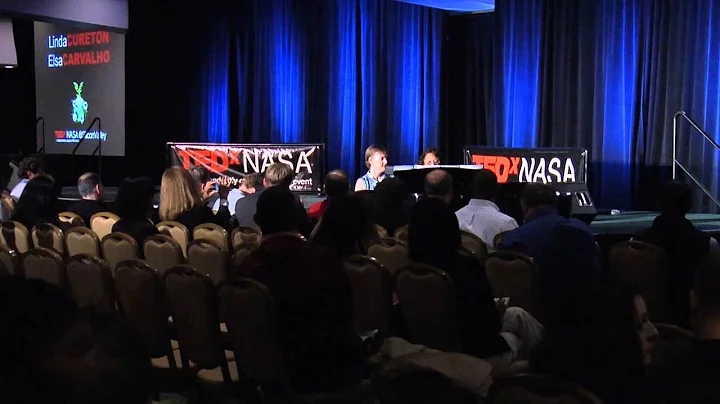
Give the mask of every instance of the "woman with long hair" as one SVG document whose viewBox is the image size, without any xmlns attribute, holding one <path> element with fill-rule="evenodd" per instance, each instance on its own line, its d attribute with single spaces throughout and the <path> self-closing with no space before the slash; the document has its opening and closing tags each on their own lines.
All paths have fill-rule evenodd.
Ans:
<svg viewBox="0 0 720 404">
<path fill-rule="evenodd" d="M 190 232 L 198 225 L 205 223 L 214 223 L 227 228 L 229 224 L 229 220 L 225 220 L 215 215 L 207 205 L 202 203 L 202 199 L 198 185 L 188 172 L 181 167 L 173 167 L 166 170 L 163 175 L 161 183 L 159 212 L 160 218 L 164 221 L 176 221 L 181 223 L 187 227 Z"/>
</svg>

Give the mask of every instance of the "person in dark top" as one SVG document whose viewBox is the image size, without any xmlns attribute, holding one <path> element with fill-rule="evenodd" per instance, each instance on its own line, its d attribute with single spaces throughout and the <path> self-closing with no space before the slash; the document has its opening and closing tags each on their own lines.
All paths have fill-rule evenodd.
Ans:
<svg viewBox="0 0 720 404">
<path fill-rule="evenodd" d="M 698 265 L 710 252 L 711 246 L 717 251 L 717 243 L 710 236 L 695 228 L 691 221 L 685 217 L 692 207 L 692 189 L 685 183 L 678 181 L 670 181 L 662 188 L 658 202 L 661 213 L 653 222 L 652 226 L 636 235 L 633 239 L 654 244 L 667 253 L 670 259 L 669 266 L 670 271 L 669 275 L 670 291 L 668 306 L 670 313 L 670 318 L 666 321 L 689 328 L 688 295 L 693 283 L 693 276 Z"/>
<path fill-rule="evenodd" d="M 408 193 L 404 182 L 398 178 L 394 177 L 390 177 L 379 183 L 375 188 L 373 197 L 377 209 L 377 214 L 376 223 L 386 229 L 389 235 L 393 235 L 397 229 L 408 224 L 409 212 L 414 201 Z"/>
<path fill-rule="evenodd" d="M 151 213 L 155 190 L 151 180 L 148 178 L 138 178 L 134 179 L 126 179 L 120 186 L 116 202 L 117 213 L 120 218 L 118 222 L 113 225 L 112 231 L 125 233 L 133 237 L 142 251 L 142 246 L 146 237 L 153 235 L 159 234 L 158 230 L 149 219 Z"/>
<path fill-rule="evenodd" d="M 318 225 L 318 229 L 312 242 L 332 249 L 339 257 L 344 258 L 354 254 L 366 254 L 368 244 L 377 237 L 377 231 L 372 221 L 366 211 L 361 197 L 354 195 L 347 195 L 334 201 L 327 209 L 323 218 Z"/>
<path fill-rule="evenodd" d="M 227 206 L 226 195 L 221 195 L 221 207 L 216 215 L 202 200 L 199 188 L 188 172 L 181 167 L 172 167 L 164 171 L 161 183 L 159 215 L 163 221 L 176 221 L 185 225 L 190 232 L 198 225 L 206 223 L 215 223 L 227 229 L 230 227 L 230 215 Z"/>
<path fill-rule="evenodd" d="M 58 202 L 58 198 L 60 194 L 60 189 L 51 177 L 44 175 L 38 175 L 28 182 L 17 204 L 12 220 L 22 223 L 31 231 L 34 226 L 41 223 L 45 223 L 58 224 L 58 216 L 60 209 Z"/>
<path fill-rule="evenodd" d="M 78 190 L 82 200 L 72 205 L 68 210 L 81 216 L 88 227 L 90 226 L 90 220 L 93 215 L 102 212 L 106 212 L 111 211 L 103 201 L 103 190 L 99 175 L 95 173 L 89 172 L 80 176 L 78 180 Z"/>
<path fill-rule="evenodd" d="M 231 276 L 243 275 L 253 278 L 267 286 L 276 303 L 278 332 L 292 390 L 297 393 L 316 393 L 334 391 L 350 387 L 363 377 L 363 347 L 353 328 L 352 322 L 353 302 L 351 286 L 340 259 L 330 250 L 322 246 L 308 242 L 297 232 L 303 218 L 295 208 L 297 201 L 294 195 L 285 187 L 272 186 L 263 192 L 258 201 L 255 219 L 264 234 L 261 245 L 244 260 L 241 266 L 233 269 Z"/>
<path fill-rule="evenodd" d="M 431 198 L 439 198 L 449 204 L 453 201 L 453 178 L 447 171 L 438 169 L 432 171 L 425 176 L 424 184 L 425 196 Z"/>
<path fill-rule="evenodd" d="M 321 219 L 329 204 L 334 200 L 347 196 L 350 191 L 349 179 L 347 173 L 341 170 L 333 170 L 326 175 L 324 185 L 327 198 L 324 200 L 313 204 L 308 210 L 308 215 L 311 220 L 317 221 Z"/>
<path fill-rule="evenodd" d="M 216 191 L 216 187 L 217 183 L 212 181 L 209 170 L 204 166 L 193 166 L 188 172 L 198 185 L 203 203 L 212 209 L 216 202 L 220 199 L 220 195 L 219 191 Z"/>
</svg>

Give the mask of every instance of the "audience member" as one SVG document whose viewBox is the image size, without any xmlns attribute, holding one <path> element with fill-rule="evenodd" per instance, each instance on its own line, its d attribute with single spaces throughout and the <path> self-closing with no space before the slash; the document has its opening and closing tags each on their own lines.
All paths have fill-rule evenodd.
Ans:
<svg viewBox="0 0 720 404">
<path fill-rule="evenodd" d="M 317 244 L 325 246 L 331 249 L 341 258 L 345 258 L 355 254 L 366 254 L 368 245 L 377 238 L 377 231 L 374 224 L 366 212 L 362 199 L 356 195 L 347 195 L 333 201 L 326 210 L 325 214 L 319 223 L 312 241 Z"/>
<path fill-rule="evenodd" d="M 313 393 L 339 390 L 355 384 L 362 376 L 363 349 L 359 338 L 355 335 L 352 324 L 353 300 L 349 281 L 339 258 L 326 248 L 306 241 L 297 231 L 303 217 L 298 214 L 296 198 L 287 187 L 271 186 L 259 195 L 255 219 L 263 233 L 263 239 L 259 248 L 250 254 L 236 270 L 265 284 L 273 295 L 277 310 L 277 322 L 291 387 L 296 393 Z"/>
<path fill-rule="evenodd" d="M 553 375 L 588 389 L 607 403 L 620 404 L 636 403 L 646 378 L 646 366 L 650 363 L 652 344 L 657 337 L 657 331 L 648 318 L 644 300 L 636 289 L 624 286 L 602 284 L 588 292 L 573 308 L 573 318 L 560 326 L 548 326 L 540 344 L 531 355 L 530 371 Z"/>
<path fill-rule="evenodd" d="M 498 181 L 495 173 L 491 170 L 483 169 L 474 174 L 472 186 L 472 198 L 467 205 L 456 212 L 459 223 L 461 229 L 472 233 L 479 237 L 485 244 L 489 252 L 494 252 L 494 240 L 497 234 L 513 230 L 518 227 L 516 220 L 501 212 L 495 202 L 499 189 Z"/>
<path fill-rule="evenodd" d="M 440 155 L 437 149 L 433 148 L 430 148 L 423 152 L 419 159 L 418 164 L 421 165 L 433 166 L 441 164 L 441 160 Z"/>
<path fill-rule="evenodd" d="M 188 171 L 190 175 L 196 183 L 199 188 L 201 197 L 204 203 L 211 208 L 214 206 L 215 202 L 219 200 L 219 193 L 216 189 L 217 183 L 212 180 L 209 170 L 204 166 L 195 166 L 189 169 Z"/>
<path fill-rule="evenodd" d="M 148 178 L 138 178 L 134 179 L 127 179 L 120 185 L 117 197 L 116 204 L 117 214 L 121 219 L 113 225 L 112 231 L 125 233 L 133 237 L 136 241 L 141 250 L 146 237 L 153 235 L 159 234 L 158 230 L 149 218 L 153 207 L 153 201 L 155 190 L 152 181 Z"/>
<path fill-rule="evenodd" d="M 90 226 L 90 218 L 97 213 L 110 211 L 108 207 L 103 201 L 103 190 L 99 175 L 95 173 L 89 172 L 80 176 L 78 180 L 78 190 L 82 200 L 72 205 L 68 210 L 81 216 L 88 227 Z"/>
<path fill-rule="evenodd" d="M 44 223 L 58 224 L 58 215 L 61 211 L 58 202 L 60 191 L 56 183 L 48 176 L 42 175 L 33 177 L 27 184 L 17 204 L 12 220 L 22 223 L 30 230 L 37 224 Z"/>
<path fill-rule="evenodd" d="M 240 181 L 240 185 L 236 188 L 230 189 L 227 198 L 229 211 L 231 216 L 235 216 L 235 209 L 237 201 L 249 195 L 256 193 L 259 186 L 260 175 L 255 173 L 245 175 Z M 213 211 L 219 211 L 220 207 L 220 201 L 218 197 L 213 206 Z"/>
<path fill-rule="evenodd" d="M 412 202 L 414 202 L 414 198 L 410 199 L 410 195 L 407 193 L 405 185 L 399 178 L 392 177 L 385 180 L 376 187 L 374 193 L 374 198 L 377 209 L 376 223 L 386 229 L 389 235 L 394 234 L 395 230 L 407 224 Z"/>
<path fill-rule="evenodd" d="M 453 201 L 453 178 L 449 173 L 443 170 L 438 169 L 432 171 L 425 176 L 424 184 L 425 196 L 432 198 L 438 198 L 449 204 Z"/>
<path fill-rule="evenodd" d="M 197 225 L 208 223 L 214 223 L 226 228 L 229 228 L 230 218 L 226 200 L 217 215 L 202 201 L 199 188 L 188 172 L 181 167 L 172 167 L 164 171 L 161 183 L 159 215 L 163 221 L 177 221 L 186 226 L 191 233 Z M 221 196 L 221 200 L 226 199 Z"/>
<path fill-rule="evenodd" d="M 341 170 L 333 170 L 326 175 L 324 187 L 327 198 L 320 202 L 313 204 L 308 210 L 308 215 L 311 220 L 320 220 L 330 203 L 336 199 L 344 197 L 348 195 L 350 191 L 349 179 L 347 173 Z"/>
<path fill-rule="evenodd" d="M 20 163 L 18 169 L 20 180 L 13 188 L 10 194 L 16 199 L 20 198 L 28 182 L 37 176 L 45 173 L 44 164 L 38 157 L 25 157 Z"/>
<path fill-rule="evenodd" d="M 359 191 L 366 190 L 370 191 L 375 190 L 376 186 L 386 178 L 385 173 L 387 162 L 387 156 L 388 152 L 385 147 L 377 145 L 370 145 L 365 152 L 365 164 L 368 169 L 368 172 L 357 180 L 355 186 L 354 190 Z"/>
<path fill-rule="evenodd" d="M 457 315 L 461 344 L 464 353 L 490 360 L 497 365 L 507 365 L 513 360 L 526 354 L 540 339 L 542 326 L 526 312 L 519 308 L 508 308 L 503 320 L 496 308 L 492 289 L 480 262 L 460 254 L 461 236 L 456 216 L 450 207 L 444 202 L 436 198 L 429 198 L 417 203 L 412 210 L 409 226 L 409 255 L 412 260 L 434 266 L 447 272 L 452 279 L 455 290 Z"/>
</svg>

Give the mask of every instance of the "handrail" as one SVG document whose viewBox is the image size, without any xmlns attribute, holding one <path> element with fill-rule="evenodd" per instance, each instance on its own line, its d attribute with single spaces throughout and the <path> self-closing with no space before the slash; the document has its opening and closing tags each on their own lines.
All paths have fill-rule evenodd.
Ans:
<svg viewBox="0 0 720 404">
<path fill-rule="evenodd" d="M 678 118 L 682 117 L 713 146 L 716 150 L 720 151 L 720 145 L 709 136 L 695 121 L 688 117 L 685 111 L 680 110 L 674 114 L 673 121 L 672 156 L 673 161 L 672 168 L 672 176 L 673 180 L 677 179 L 677 172 L 676 168 L 679 167 L 718 207 L 720 207 L 720 203 L 705 186 L 702 185 L 699 180 L 694 177 L 684 165 L 677 160 L 677 139 L 679 124 Z"/>
<path fill-rule="evenodd" d="M 42 136 L 41 141 L 42 145 L 39 151 L 38 150 L 38 154 L 44 155 L 46 153 L 45 136 L 45 122 L 43 117 L 42 116 L 37 118 L 35 123 L 36 127 L 35 126 L 36 134 L 37 137 L 37 127 L 38 123 L 42 123 Z"/>
<path fill-rule="evenodd" d="M 102 178 L 102 125 L 100 117 L 95 117 L 85 132 L 83 136 L 79 141 L 73 150 L 72 154 L 73 162 L 75 156 L 78 149 L 85 140 L 87 135 L 91 130 L 97 121 L 98 127 L 98 145 L 92 153 L 91 156 L 95 156 L 96 153 L 98 153 L 98 174 L 99 178 Z M 74 169 L 74 162 L 73 164 Z"/>
</svg>

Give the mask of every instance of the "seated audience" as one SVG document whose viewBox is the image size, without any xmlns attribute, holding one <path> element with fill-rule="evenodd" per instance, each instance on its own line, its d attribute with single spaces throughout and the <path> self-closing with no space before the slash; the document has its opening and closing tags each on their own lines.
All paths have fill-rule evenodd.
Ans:
<svg viewBox="0 0 720 404">
<path fill-rule="evenodd" d="M 362 363 L 363 349 L 360 341 L 354 332 L 352 322 L 353 302 L 350 284 L 340 259 L 327 248 L 306 241 L 297 231 L 303 217 L 298 214 L 296 198 L 287 187 L 271 186 L 259 195 L 255 219 L 263 233 L 262 245 L 245 259 L 242 266 L 234 269 L 235 274 L 252 277 L 268 287 L 276 303 L 278 328 L 291 386 L 295 393 L 313 393 L 333 391 L 349 387 L 359 381 L 363 375 Z"/>
<path fill-rule="evenodd" d="M 326 175 L 324 183 L 325 192 L 327 196 L 325 200 L 313 204 L 308 210 L 308 215 L 311 220 L 320 220 L 328 206 L 334 200 L 347 196 L 350 191 L 349 179 L 347 173 L 341 170 L 333 170 Z"/>
<path fill-rule="evenodd" d="M 449 173 L 443 170 L 438 169 L 432 171 L 425 176 L 424 184 L 425 196 L 432 198 L 438 198 L 449 204 L 453 201 L 453 178 Z"/>
<path fill-rule="evenodd" d="M 30 230 L 37 224 L 44 223 L 58 224 L 58 215 L 61 211 L 58 201 L 60 190 L 56 183 L 48 176 L 42 175 L 33 177 L 27 184 L 17 204 L 12 220 L 22 223 Z"/>
<path fill-rule="evenodd" d="M 357 180 L 355 186 L 354 191 L 360 191 L 364 190 L 371 191 L 375 190 L 376 186 L 386 178 L 385 173 L 387 162 L 387 150 L 385 147 L 377 145 L 370 145 L 365 152 L 365 164 L 368 169 L 368 172 Z"/>
<path fill-rule="evenodd" d="M 333 201 L 327 209 L 323 218 L 318 224 L 315 235 L 311 240 L 315 243 L 328 247 L 335 252 L 338 257 L 345 258 L 355 254 L 366 254 L 368 245 L 377 238 L 377 231 L 374 224 L 367 213 L 361 198 L 356 195 L 347 195 Z"/>
<path fill-rule="evenodd" d="M 430 148 L 423 152 L 423 153 L 420 157 L 418 163 L 419 165 L 423 165 L 432 166 L 441 164 L 441 160 L 440 155 L 437 149 L 433 148 Z"/>
<path fill-rule="evenodd" d="M 452 280 L 455 288 L 457 316 L 461 343 L 463 352 L 480 358 L 484 358 L 499 366 L 506 365 L 515 359 L 524 355 L 539 341 L 542 330 L 542 326 L 526 312 L 519 308 L 508 308 L 503 320 L 496 308 L 492 289 L 480 262 L 460 254 L 461 236 L 456 216 L 450 207 L 438 198 L 429 198 L 419 202 L 413 207 L 409 227 L 409 255 L 412 260 L 434 266 L 448 273 Z"/>
<path fill-rule="evenodd" d="M 389 235 L 393 235 L 396 229 L 408 224 L 409 212 L 415 200 L 407 193 L 405 185 L 399 178 L 392 177 L 385 180 L 376 187 L 374 193 L 373 197 L 377 212 L 376 223 L 386 229 Z"/>
<path fill-rule="evenodd" d="M 230 189 L 227 198 L 229 211 L 231 216 L 235 216 L 235 208 L 238 200 L 257 192 L 259 185 L 260 175 L 254 173 L 252 174 L 247 174 L 241 179 L 240 184 L 237 188 Z M 220 207 L 221 207 L 219 197 L 212 207 L 214 211 L 219 211 Z"/>
<path fill-rule="evenodd" d="M 226 228 L 229 227 L 230 219 L 226 201 L 216 216 L 212 211 L 201 199 L 200 188 L 187 171 L 180 167 L 172 167 L 164 171 L 161 184 L 159 214 L 162 221 L 177 221 L 186 226 L 191 233 L 197 225 L 208 223 L 214 223 Z"/>
<path fill-rule="evenodd" d="M 620 404 L 637 403 L 640 392 L 644 386 L 647 368 L 651 361 L 652 342 L 657 338 L 657 331 L 648 318 L 644 300 L 637 290 L 631 287 L 604 284 L 598 285 L 574 306 L 572 319 L 561 326 L 547 326 L 542 340 L 530 357 L 530 371 L 552 375 L 586 388 L 607 403 Z"/>
<path fill-rule="evenodd" d="M 497 234 L 513 230 L 518 227 L 516 220 L 502 213 L 494 201 L 497 196 L 499 191 L 499 187 L 496 175 L 492 170 L 483 169 L 474 174 L 472 186 L 472 197 L 468 205 L 455 212 L 461 229 L 474 234 L 480 238 L 485 244 L 489 252 L 494 252 L 494 240 Z"/>
<path fill-rule="evenodd" d="M 685 217 L 692 207 L 692 190 L 689 185 L 679 181 L 670 181 L 662 188 L 658 202 L 661 214 L 655 218 L 651 227 L 635 236 L 635 240 L 643 241 L 656 245 L 666 252 L 670 259 L 669 265 L 670 273 L 670 293 L 668 305 L 671 313 L 668 321 L 689 328 L 688 295 L 693 283 L 693 276 L 700 262 L 710 253 L 711 249 L 718 251 L 717 241 L 702 231 L 696 229 L 690 220 Z"/>
<path fill-rule="evenodd" d="M 90 218 L 97 213 L 110 211 L 108 207 L 103 201 L 103 191 L 98 174 L 89 172 L 80 176 L 78 180 L 78 190 L 82 200 L 72 205 L 68 210 L 77 214 L 82 217 L 86 225 L 90 227 Z"/>
<path fill-rule="evenodd" d="M 211 208 L 214 206 L 215 202 L 219 200 L 219 194 L 216 188 L 217 183 L 212 180 L 209 170 L 203 166 L 195 166 L 188 170 L 189 174 L 198 185 L 200 190 L 200 194 L 203 201 L 207 206 Z"/>
<path fill-rule="evenodd" d="M 20 163 L 18 167 L 18 173 L 20 180 L 12 189 L 10 195 L 16 199 L 20 198 L 28 182 L 37 176 L 45 173 L 44 164 L 38 157 L 25 157 Z"/>
<path fill-rule="evenodd" d="M 146 237 L 153 235 L 159 234 L 158 230 L 149 218 L 153 207 L 153 198 L 155 193 L 155 189 L 150 178 L 137 178 L 135 179 L 127 179 L 120 185 L 116 202 L 116 209 L 120 220 L 113 225 L 112 231 L 125 233 L 133 237 L 142 251 L 142 246 Z"/>
</svg>

